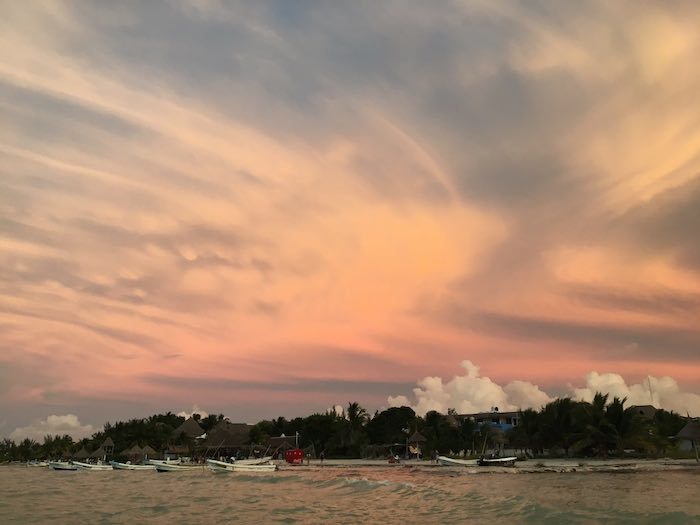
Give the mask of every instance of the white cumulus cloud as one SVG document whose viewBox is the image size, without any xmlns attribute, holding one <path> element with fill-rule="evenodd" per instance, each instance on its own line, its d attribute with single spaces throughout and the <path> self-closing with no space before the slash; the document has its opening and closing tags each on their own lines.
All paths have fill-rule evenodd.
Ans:
<svg viewBox="0 0 700 525">
<path fill-rule="evenodd" d="M 389 406 L 411 406 L 420 416 L 433 409 L 444 414 L 450 408 L 455 408 L 458 413 L 470 413 L 490 410 L 493 406 L 503 410 L 514 410 L 531 407 L 540 407 L 553 399 L 532 383 L 524 381 L 514 381 L 504 386 L 499 385 L 487 377 L 480 377 L 479 367 L 465 359 L 461 364 L 466 373 L 455 377 L 446 383 L 439 377 L 427 377 L 418 381 L 418 387 L 413 389 L 416 402 L 412 403 L 406 396 L 388 397 Z"/>
<path fill-rule="evenodd" d="M 459 375 L 446 382 L 440 377 L 429 376 L 417 381 L 417 387 L 413 389 L 414 401 L 404 395 L 390 396 L 387 401 L 390 407 L 411 406 L 420 416 L 432 410 L 446 414 L 448 408 L 455 408 L 458 413 L 471 413 L 487 411 L 496 406 L 501 410 L 515 410 L 529 408 L 537 409 L 554 399 L 532 382 L 520 380 L 514 380 L 503 386 L 496 383 L 489 378 L 480 376 L 479 368 L 467 359 L 460 364 L 465 370 L 465 375 Z M 676 381 L 668 376 L 658 378 L 651 375 L 641 383 L 628 385 L 621 375 L 613 373 L 600 373 L 593 371 L 585 375 L 585 383 L 583 387 L 569 386 L 569 394 L 573 399 L 591 401 L 596 392 L 627 399 L 627 406 L 651 404 L 658 408 L 675 411 L 683 415 L 687 413 L 694 415 L 700 414 L 700 394 L 682 391 Z"/>
<path fill-rule="evenodd" d="M 97 430 L 91 424 L 82 424 L 77 416 L 73 414 L 67 414 L 65 415 L 49 415 L 45 420 L 38 420 L 25 427 L 18 427 L 10 434 L 9 438 L 18 441 L 28 438 L 41 442 L 46 434 L 57 435 L 61 435 L 68 434 L 77 440 L 89 436 Z"/>
<path fill-rule="evenodd" d="M 650 404 L 657 407 L 675 411 L 683 415 L 687 413 L 694 415 L 700 414 L 700 395 L 695 393 L 682 392 L 676 380 L 668 376 L 658 377 L 650 376 L 641 383 L 628 385 L 621 375 L 614 373 L 600 373 L 593 371 L 585 376 L 585 386 L 581 388 L 573 388 L 573 398 L 591 401 L 596 392 L 607 393 L 612 397 L 626 398 L 629 405 L 641 405 Z"/>
<path fill-rule="evenodd" d="M 194 404 L 190 413 L 184 410 L 177 413 L 177 416 L 182 417 L 188 419 L 195 414 L 199 414 L 202 418 L 206 418 L 209 414 L 205 411 L 199 408 L 197 404 Z"/>
</svg>

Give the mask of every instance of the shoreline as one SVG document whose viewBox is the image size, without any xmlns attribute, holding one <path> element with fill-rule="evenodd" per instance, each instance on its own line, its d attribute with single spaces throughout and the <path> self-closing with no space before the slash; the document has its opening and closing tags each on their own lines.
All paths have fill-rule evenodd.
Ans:
<svg viewBox="0 0 700 525">
<path fill-rule="evenodd" d="M 631 472 L 654 472 L 680 470 L 700 470 L 700 464 L 693 459 L 679 459 L 663 458 L 661 459 L 550 459 L 520 461 L 513 467 L 451 466 L 440 465 L 433 461 L 411 460 L 406 460 L 399 463 L 389 463 L 385 460 L 341 459 L 325 459 L 322 464 L 320 460 L 311 460 L 309 464 L 299 465 L 282 464 L 278 463 L 279 470 L 284 471 L 330 469 L 375 468 L 387 468 L 408 469 L 430 471 L 481 473 L 577 473 L 600 472 L 614 473 Z"/>
<path fill-rule="evenodd" d="M 520 461 L 513 467 L 451 466 L 444 466 L 430 460 L 406 460 L 399 463 L 389 463 L 385 460 L 349 459 L 326 459 L 322 462 L 317 458 L 301 465 L 294 465 L 278 460 L 274 461 L 280 472 L 307 472 L 325 470 L 334 470 L 345 471 L 354 469 L 369 470 L 367 471 L 390 468 L 419 472 L 442 472 L 446 474 L 531 474 L 554 473 L 632 473 L 682 471 L 700 471 L 700 464 L 693 459 L 679 459 L 664 458 L 660 459 L 551 459 Z M 0 463 L 4 467 L 26 468 L 26 463 Z"/>
</svg>

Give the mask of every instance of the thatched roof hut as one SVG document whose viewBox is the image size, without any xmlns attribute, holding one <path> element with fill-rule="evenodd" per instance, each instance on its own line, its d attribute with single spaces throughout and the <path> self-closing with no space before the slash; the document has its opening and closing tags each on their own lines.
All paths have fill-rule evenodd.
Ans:
<svg viewBox="0 0 700 525">
<path fill-rule="evenodd" d="M 204 432 L 204 431 L 197 421 L 194 418 L 190 417 L 172 432 L 172 436 L 175 438 L 179 438 L 183 434 L 187 437 L 191 438 L 195 438 L 201 436 Z"/>
<path fill-rule="evenodd" d="M 238 449 L 247 445 L 249 441 L 249 434 L 252 426 L 244 423 L 232 423 L 224 419 L 216 425 L 207 435 L 207 436 L 200 446 L 210 448 Z"/>
<path fill-rule="evenodd" d="M 280 435 L 282 436 L 270 437 L 268 443 L 271 448 L 276 451 L 285 451 L 291 449 L 297 448 L 297 436 L 290 436 Z"/>
<path fill-rule="evenodd" d="M 91 458 L 101 459 L 107 455 L 107 453 L 103 447 L 100 447 L 97 449 L 88 456 Z"/>
<path fill-rule="evenodd" d="M 119 454 L 125 456 L 129 458 L 138 458 L 143 455 L 143 451 L 141 447 L 135 442 L 130 448 L 126 449 Z"/>
<path fill-rule="evenodd" d="M 694 420 L 690 420 L 679 432 L 676 437 L 680 439 L 684 439 L 694 441 L 700 441 L 700 421 Z"/>
<path fill-rule="evenodd" d="M 428 440 L 424 436 L 417 431 L 408 438 L 408 443 L 424 443 Z"/>
<path fill-rule="evenodd" d="M 144 457 L 151 458 L 156 458 L 158 455 L 157 451 L 148 445 L 146 445 L 142 450 L 142 454 Z"/>
<path fill-rule="evenodd" d="M 80 460 L 88 459 L 90 456 L 90 454 L 84 446 L 81 449 L 73 455 L 73 459 Z"/>
</svg>

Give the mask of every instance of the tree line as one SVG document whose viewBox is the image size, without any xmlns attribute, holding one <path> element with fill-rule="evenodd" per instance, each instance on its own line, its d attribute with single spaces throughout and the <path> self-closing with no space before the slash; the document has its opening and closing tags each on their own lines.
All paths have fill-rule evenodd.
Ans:
<svg viewBox="0 0 700 525">
<path fill-rule="evenodd" d="M 676 445 L 674 437 L 686 423 L 686 418 L 672 411 L 657 410 L 651 418 L 626 405 L 626 400 L 597 393 L 591 403 L 560 397 L 537 410 L 531 409 L 520 411 L 518 424 L 505 433 L 490 423 L 479 424 L 472 419 L 461 417 L 451 408 L 446 415 L 431 410 L 422 418 L 409 407 L 393 407 L 370 415 L 358 402 L 351 402 L 341 411 L 332 410 L 289 420 L 283 417 L 261 421 L 251 427 L 248 443 L 265 445 L 272 436 L 298 436 L 299 446 L 327 457 L 359 458 L 411 454 L 409 439 L 419 433 L 419 445 L 424 455 L 443 454 L 474 456 L 493 449 L 515 449 L 531 457 L 550 455 L 589 457 L 606 457 L 632 451 L 640 455 L 653 457 L 674 452 Z M 170 412 L 144 418 L 105 424 L 103 429 L 90 437 L 75 441 L 68 435 L 58 436 L 46 435 L 42 443 L 27 438 L 17 443 L 7 438 L 0 442 L 0 461 L 27 461 L 34 458 L 49 458 L 66 457 L 80 449 L 95 450 L 110 436 L 118 453 L 134 444 L 149 445 L 159 452 L 173 445 L 186 446 L 194 451 L 195 441 L 183 435 L 173 437 L 173 432 L 185 419 Z M 195 418 L 206 433 L 226 417 L 221 414 L 202 417 L 195 413 Z"/>
</svg>

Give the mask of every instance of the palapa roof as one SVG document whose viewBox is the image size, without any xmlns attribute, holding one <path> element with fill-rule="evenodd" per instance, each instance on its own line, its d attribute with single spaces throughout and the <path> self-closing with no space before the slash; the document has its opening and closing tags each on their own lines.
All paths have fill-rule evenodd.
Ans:
<svg viewBox="0 0 700 525">
<path fill-rule="evenodd" d="M 692 440 L 700 440 L 700 421 L 694 420 L 690 420 L 679 432 L 676 437 L 683 439 Z"/>
<path fill-rule="evenodd" d="M 415 433 L 408 438 L 408 442 L 411 443 L 426 442 L 427 440 L 424 436 L 417 431 Z"/>
<path fill-rule="evenodd" d="M 142 451 L 142 455 L 152 457 L 157 456 L 157 451 L 148 445 L 147 445 L 143 447 Z"/>
<path fill-rule="evenodd" d="M 90 457 L 90 454 L 84 446 L 80 449 L 80 450 L 73 455 L 73 458 L 78 460 L 82 459 L 86 459 Z"/>
<path fill-rule="evenodd" d="M 190 417 L 172 432 L 173 437 L 178 437 L 184 433 L 186 437 L 195 438 L 200 436 L 205 432 L 202 428 L 194 418 Z"/>
<path fill-rule="evenodd" d="M 100 447 L 91 453 L 89 457 L 92 458 L 101 458 L 107 454 L 107 453 L 103 447 Z"/>
<path fill-rule="evenodd" d="M 220 422 L 208 433 L 207 437 L 202 444 L 203 447 L 212 447 L 235 448 L 245 446 L 249 441 L 249 434 L 252 426 L 244 423 L 232 423 L 225 420 Z"/>
<path fill-rule="evenodd" d="M 186 445 L 170 445 L 166 447 L 166 454 L 176 454 L 180 455 L 189 453 L 190 451 L 189 447 Z"/>
<path fill-rule="evenodd" d="M 134 443 L 131 447 L 121 452 L 121 455 L 128 456 L 139 456 L 143 454 L 143 451 L 141 447 L 136 443 Z"/>
<path fill-rule="evenodd" d="M 281 446 L 296 446 L 297 439 L 296 436 L 290 436 L 280 435 L 282 436 L 269 437 L 269 444 L 276 447 Z"/>
<path fill-rule="evenodd" d="M 107 437 L 103 443 L 102 442 L 102 447 L 105 448 L 110 447 L 114 447 L 114 443 L 111 437 Z"/>
</svg>

